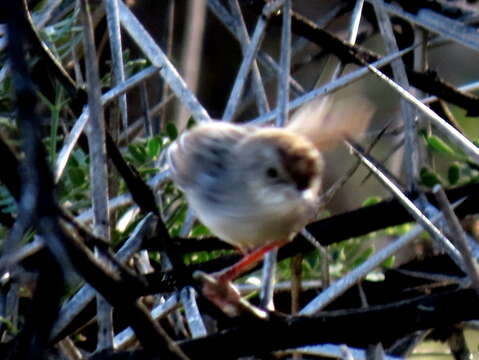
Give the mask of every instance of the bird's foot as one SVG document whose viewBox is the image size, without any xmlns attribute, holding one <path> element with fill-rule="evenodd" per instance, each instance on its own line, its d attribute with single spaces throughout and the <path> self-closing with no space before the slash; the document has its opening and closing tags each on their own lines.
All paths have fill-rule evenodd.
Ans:
<svg viewBox="0 0 479 360">
<path fill-rule="evenodd" d="M 194 278 L 202 282 L 202 292 L 204 296 L 229 316 L 234 317 L 239 315 L 244 312 L 248 312 L 262 319 L 266 319 L 268 317 L 268 313 L 251 304 L 246 300 L 241 297 L 238 290 L 229 279 L 225 279 L 224 277 L 207 274 L 201 271 L 196 271 L 193 275 Z"/>
</svg>

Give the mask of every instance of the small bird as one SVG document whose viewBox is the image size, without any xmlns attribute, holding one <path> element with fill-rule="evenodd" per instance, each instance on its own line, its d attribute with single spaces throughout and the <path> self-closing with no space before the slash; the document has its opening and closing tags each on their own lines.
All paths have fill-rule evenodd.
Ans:
<svg viewBox="0 0 479 360">
<path fill-rule="evenodd" d="M 223 307 L 226 302 L 240 297 L 230 285 L 230 281 L 239 275 L 271 249 L 288 242 L 309 222 L 314 219 L 318 211 L 321 181 L 324 165 L 320 151 L 349 136 L 362 133 L 368 121 L 359 122 L 353 119 L 338 119 L 338 114 L 331 116 L 332 103 L 328 97 L 320 103 L 313 102 L 298 110 L 285 128 L 272 128 L 233 124 L 216 121 L 201 124 L 183 134 L 169 148 L 167 157 L 171 170 L 172 178 L 185 194 L 187 201 L 201 222 L 209 228 L 211 232 L 246 255 L 240 262 L 220 272 L 213 274 L 216 289 L 209 287 L 202 289 L 214 302 Z M 354 111 L 367 108 L 362 105 Z"/>
</svg>

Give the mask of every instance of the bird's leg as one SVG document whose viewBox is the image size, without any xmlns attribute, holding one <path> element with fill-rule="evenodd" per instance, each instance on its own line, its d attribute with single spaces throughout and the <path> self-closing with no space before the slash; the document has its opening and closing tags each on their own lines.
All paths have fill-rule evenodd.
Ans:
<svg viewBox="0 0 479 360">
<path fill-rule="evenodd" d="M 203 285 L 202 291 L 204 295 L 226 313 L 231 316 L 235 316 L 245 310 L 253 313 L 259 317 L 265 317 L 266 313 L 250 304 L 245 300 L 241 298 L 240 293 L 232 283 L 232 281 L 245 272 L 257 262 L 262 259 L 267 252 L 286 243 L 286 241 L 274 241 L 247 254 L 239 261 L 226 269 L 210 274 L 206 274 L 202 272 L 195 272 L 194 277 L 202 281 Z"/>
<path fill-rule="evenodd" d="M 238 262 L 227 268 L 223 270 L 210 274 L 213 276 L 220 282 L 226 282 L 234 280 L 248 270 L 255 264 L 262 259 L 267 252 L 281 246 L 285 244 L 284 240 L 279 241 L 275 241 L 263 246 L 256 249 L 251 252 L 244 255 Z"/>
</svg>

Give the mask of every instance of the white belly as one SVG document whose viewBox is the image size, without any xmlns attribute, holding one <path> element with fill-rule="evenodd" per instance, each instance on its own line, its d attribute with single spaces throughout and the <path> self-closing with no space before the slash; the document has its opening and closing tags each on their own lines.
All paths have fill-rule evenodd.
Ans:
<svg viewBox="0 0 479 360">
<path fill-rule="evenodd" d="M 302 202 L 294 204 L 292 201 L 289 207 L 273 207 L 267 211 L 260 213 L 256 211 L 245 211 L 233 214 L 223 207 L 216 207 L 203 208 L 203 203 L 190 197 L 189 203 L 195 210 L 200 221 L 211 230 L 210 231 L 221 239 L 244 252 L 248 252 L 262 246 L 274 241 L 288 241 L 314 216 L 314 207 L 310 204 Z M 255 212 L 255 217 L 250 214 Z M 280 208 L 281 212 L 277 211 Z"/>
</svg>

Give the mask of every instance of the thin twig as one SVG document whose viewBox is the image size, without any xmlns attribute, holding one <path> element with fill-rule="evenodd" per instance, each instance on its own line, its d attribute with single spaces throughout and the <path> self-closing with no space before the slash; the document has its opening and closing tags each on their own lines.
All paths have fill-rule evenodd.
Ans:
<svg viewBox="0 0 479 360">
<path fill-rule="evenodd" d="M 428 9 L 421 9 L 415 14 L 405 11 L 396 5 L 388 4 L 384 4 L 385 10 L 392 15 L 397 16 L 407 21 L 412 24 L 414 24 L 433 32 L 464 46 L 477 51 L 479 50 L 479 35 L 474 27 L 466 25 L 461 21 L 455 20 Z"/>
<path fill-rule="evenodd" d="M 68 360 L 81 360 L 85 358 L 83 356 L 79 349 L 75 346 L 74 342 L 68 337 L 66 337 L 66 338 L 58 342 L 58 345 L 57 345 L 59 349 Z"/>
<path fill-rule="evenodd" d="M 417 133 L 414 119 L 415 115 L 415 111 L 411 104 L 407 103 L 403 98 L 400 103 L 402 117 L 404 123 L 405 153 L 406 175 L 409 191 L 416 191 L 418 187 L 417 182 L 419 171 L 417 142 Z M 372 0 L 380 30 L 382 35 L 387 49 L 389 53 L 393 53 L 399 50 L 393 31 L 391 21 L 384 8 L 384 4 L 382 0 Z M 391 63 L 394 78 L 399 85 L 409 92 L 410 89 L 409 83 L 404 64 L 400 57 Z"/>
<path fill-rule="evenodd" d="M 191 286 L 187 286 L 181 290 L 180 295 L 180 299 L 185 311 L 185 315 L 192 337 L 193 338 L 202 337 L 207 335 L 207 331 L 197 304 L 196 301 L 196 291 Z"/>
<path fill-rule="evenodd" d="M 143 121 L 145 133 L 147 137 L 151 137 L 152 135 L 152 123 L 151 118 L 149 115 L 149 102 L 148 89 L 145 82 L 143 82 L 140 86 L 140 92 L 141 104 L 143 112 Z"/>
<path fill-rule="evenodd" d="M 105 138 L 105 127 L 104 116 L 101 101 L 101 90 L 98 65 L 96 57 L 95 43 L 89 7 L 87 0 L 81 0 L 81 5 L 84 39 L 87 86 L 89 108 L 90 110 L 90 119 L 87 129 L 88 142 L 90 153 L 90 164 L 91 192 L 94 215 L 94 234 L 99 237 L 109 242 L 110 237 L 110 224 L 108 202 L 108 181 L 107 162 Z M 112 308 L 100 294 L 97 294 L 97 313 L 98 333 L 97 350 L 111 349 L 113 345 L 113 325 Z"/>
<path fill-rule="evenodd" d="M 211 119 L 206 110 L 200 103 L 192 92 L 188 88 L 186 84 L 168 58 L 160 48 L 127 6 L 124 2 L 119 2 L 119 8 L 120 20 L 122 25 L 153 65 L 161 68 L 160 73 L 165 81 L 187 109 L 191 112 L 192 116 L 198 121 L 210 121 Z"/>
<path fill-rule="evenodd" d="M 364 2 L 364 0 L 357 0 L 355 4 L 355 6 L 351 15 L 350 31 L 348 39 L 349 44 L 355 44 L 356 42 L 360 24 L 362 13 Z"/>
<path fill-rule="evenodd" d="M 341 360 L 354 360 L 354 357 L 351 350 L 350 350 L 348 346 L 344 345 L 342 345 L 340 346 L 341 354 Z M 366 359 L 368 359 L 367 355 L 366 357 L 365 355 Z"/>
<path fill-rule="evenodd" d="M 475 260 L 468 245 L 465 233 L 461 226 L 461 225 L 450 204 L 444 191 L 440 185 L 436 185 L 433 189 L 433 192 L 443 213 L 450 232 L 455 245 L 459 250 L 464 260 L 465 269 L 472 283 L 472 286 L 479 295 L 479 271 Z"/>
<path fill-rule="evenodd" d="M 303 254 L 299 254 L 292 257 L 290 265 L 291 277 L 291 282 L 290 280 L 291 286 L 290 290 L 291 298 L 291 314 L 295 315 L 299 312 L 300 308 L 300 295 L 303 290 L 302 273 L 302 268 Z"/>
<path fill-rule="evenodd" d="M 343 354 L 344 345 L 324 344 L 320 345 L 314 345 L 306 346 L 292 349 L 277 351 L 279 352 L 274 353 L 279 356 L 283 355 L 288 355 L 298 353 L 305 355 L 310 355 L 316 357 L 336 358 L 337 359 L 342 358 Z M 350 347 L 347 347 L 347 352 L 352 355 L 353 360 L 366 360 L 366 351 L 362 349 Z M 402 357 L 386 355 L 386 360 L 402 360 Z"/>
<path fill-rule="evenodd" d="M 95 295 L 94 289 L 89 285 L 85 285 L 70 299 L 64 303 L 59 313 L 58 318 L 52 331 L 51 338 L 56 338 L 70 323 L 93 299 Z M 122 263 L 126 263 L 141 247 L 146 237 L 151 236 L 151 232 L 154 227 L 153 225 L 155 218 L 153 214 L 148 214 L 145 218 L 140 221 L 130 236 L 116 254 L 116 259 Z"/>
<path fill-rule="evenodd" d="M 10 254 L 4 254 L 0 259 L 0 274 L 7 268 L 23 260 L 32 255 L 37 253 L 45 247 L 44 241 L 40 237 L 36 236 L 33 241 L 23 246 L 14 252 Z"/>
<path fill-rule="evenodd" d="M 120 27 L 118 5 L 118 0 L 104 0 L 104 4 L 106 12 L 112 60 L 114 79 L 114 84 L 117 85 L 125 81 L 124 65 Z M 122 94 L 119 99 L 119 107 L 124 130 L 128 127 L 127 104 L 126 94 Z"/>
<path fill-rule="evenodd" d="M 278 248 L 270 250 L 265 256 L 263 264 L 262 273 L 261 284 L 260 299 L 260 303 L 261 307 L 272 311 L 275 309 L 273 299 L 274 295 L 276 276 L 277 260 Z"/>
<path fill-rule="evenodd" d="M 333 53 L 340 58 L 341 61 L 347 64 L 351 64 L 364 65 L 364 61 L 371 63 L 375 61 L 379 58 L 377 54 L 358 46 L 353 46 L 317 26 L 305 17 L 293 12 L 293 21 L 292 26 L 294 34 L 304 37 L 321 47 L 326 47 Z M 471 114 L 477 113 L 479 99 L 476 96 L 459 92 L 451 85 L 447 83 L 443 80 L 434 72 L 419 73 L 408 68 L 407 72 L 412 86 L 421 89 L 422 91 L 437 95 L 447 101 L 455 104 L 464 108 Z"/>
<path fill-rule="evenodd" d="M 209 8 L 213 13 L 222 23 L 232 36 L 236 38 L 242 43 L 240 39 L 240 32 L 236 30 L 241 26 L 237 23 L 237 19 L 232 16 L 222 5 L 219 0 L 208 0 L 208 4 Z M 258 51 L 257 58 L 267 71 L 274 74 L 278 74 L 280 71 L 280 67 L 270 55 L 263 51 Z M 298 93 L 304 93 L 304 89 L 294 78 L 290 77 L 289 79 L 290 85 L 293 90 Z"/>
<path fill-rule="evenodd" d="M 291 0 L 285 0 L 283 7 L 283 17 L 281 43 L 280 62 L 281 71 L 278 78 L 278 98 L 277 102 L 278 114 L 276 121 L 276 126 L 280 127 L 284 126 L 287 120 L 289 111 L 288 107 L 289 101 L 289 85 L 291 54 Z M 261 306 L 270 310 L 274 310 L 274 304 L 273 300 L 275 277 L 276 277 L 277 249 L 273 249 L 265 255 L 262 276 L 262 286 L 260 296 L 261 302 Z"/>
<path fill-rule="evenodd" d="M 161 15 L 163 19 L 163 25 L 160 31 L 161 34 L 160 47 L 165 49 L 166 55 L 171 58 L 173 55 L 173 46 L 175 22 L 175 12 L 176 2 L 173 0 L 167 0 L 164 6 L 164 14 Z M 166 121 L 166 109 L 162 108 L 159 112 L 159 115 L 153 118 L 153 134 L 156 135 L 160 134 L 162 127 Z M 160 77 L 158 86 L 159 90 L 159 99 L 162 102 L 167 102 L 167 99 L 170 99 L 174 97 L 169 88 L 167 83 Z"/>
<path fill-rule="evenodd" d="M 293 110 L 308 102 L 313 100 L 318 97 L 335 92 L 366 76 L 369 68 L 366 66 L 351 72 L 335 80 L 296 98 L 288 103 L 289 110 Z M 418 44 L 402 50 L 396 53 L 388 55 L 373 63 L 375 67 L 381 67 L 386 65 L 395 59 L 400 57 L 413 50 Z M 277 109 L 274 110 L 264 115 L 258 117 L 250 121 L 251 124 L 262 124 L 275 119 L 278 113 Z"/>
<path fill-rule="evenodd" d="M 163 317 L 180 306 L 180 302 L 177 295 L 173 295 L 165 301 L 159 305 L 155 306 L 151 312 L 151 315 L 153 319 L 157 320 Z M 132 328 L 128 327 L 114 337 L 114 349 L 123 349 L 127 347 L 135 338 L 135 334 Z"/>
<path fill-rule="evenodd" d="M 133 201 L 131 194 L 123 194 L 115 197 L 109 200 L 109 210 L 113 211 L 121 207 L 131 205 Z M 157 189 L 161 184 L 169 178 L 169 170 L 165 170 L 158 173 L 147 181 L 148 185 L 152 187 L 153 189 Z M 80 213 L 75 219 L 82 223 L 87 223 L 93 220 L 93 212 L 92 208 L 89 208 Z"/>
<path fill-rule="evenodd" d="M 281 71 L 279 75 L 278 86 L 278 116 L 276 119 L 276 126 L 280 127 L 284 126 L 287 120 L 289 111 L 288 107 L 289 101 L 289 84 L 288 79 L 290 74 L 291 58 L 291 0 L 285 0 L 283 7 L 283 15 L 282 28 L 281 41 L 280 64 Z"/>
<path fill-rule="evenodd" d="M 372 158 L 363 152 L 358 144 L 354 144 L 351 140 L 347 142 L 354 154 L 359 157 L 364 164 L 388 190 L 390 190 L 393 194 L 410 214 L 431 236 L 448 254 L 461 270 L 464 267 L 462 259 L 458 251 L 444 235 L 416 206 L 400 189 L 388 176 L 383 173 Z"/>
<path fill-rule="evenodd" d="M 263 114 L 269 111 L 269 106 L 260 71 L 256 60 L 254 58 L 252 65 L 252 86 L 254 94 L 255 94 L 256 102 L 259 114 Z M 237 21 L 232 24 L 236 29 L 237 35 L 243 54 L 246 53 L 250 40 L 248 32 L 238 0 L 229 0 L 230 7 L 233 15 Z"/>
<path fill-rule="evenodd" d="M 180 68 L 184 77 L 185 81 L 192 93 L 196 93 L 197 91 L 201 65 L 203 46 L 203 41 L 206 19 L 206 0 L 196 0 L 188 2 L 185 21 L 186 25 L 182 51 Z M 186 128 L 189 113 L 181 103 L 179 103 L 175 113 L 178 114 L 174 117 L 179 130 Z"/>
<path fill-rule="evenodd" d="M 313 300 L 304 308 L 300 312 L 301 315 L 314 315 L 320 311 L 348 289 L 364 277 L 372 270 L 377 267 L 395 253 L 415 239 L 424 230 L 422 226 L 418 225 L 408 232 L 377 252 L 360 265 L 341 278 L 336 281 Z M 437 222 L 443 215 L 439 213 L 432 218 L 433 223 Z"/>
<path fill-rule="evenodd" d="M 472 81 L 472 82 L 459 86 L 458 85 L 458 90 L 463 92 L 467 92 L 474 91 L 479 89 L 479 81 Z M 436 101 L 440 99 L 436 96 L 429 96 L 422 99 L 421 100 L 424 104 L 428 104 L 435 101 Z"/>
<path fill-rule="evenodd" d="M 259 16 L 250 42 L 247 48 L 244 52 L 243 59 L 239 69 L 222 117 L 222 120 L 228 122 L 232 121 L 239 102 L 241 97 L 246 79 L 262 40 L 265 34 L 268 18 L 264 16 Z"/>
<path fill-rule="evenodd" d="M 394 82 L 374 66 L 375 65 L 366 65 L 370 70 L 373 73 L 397 92 L 405 99 L 413 104 L 424 114 L 430 119 L 432 120 L 432 124 L 441 134 L 449 139 L 453 143 L 462 149 L 467 154 L 472 157 L 475 161 L 479 163 L 479 149 L 469 140 L 456 129 L 410 93 Z"/>
<path fill-rule="evenodd" d="M 85 109 L 81 115 L 76 121 L 70 132 L 67 136 L 57 158 L 55 169 L 55 182 L 58 182 L 62 175 L 71 154 L 81 134 L 89 119 L 90 115 L 89 107 Z M 139 72 L 128 79 L 124 82 L 118 85 L 101 96 L 101 104 L 105 105 L 112 101 L 117 97 L 124 93 L 133 87 L 139 84 L 155 74 L 159 71 L 159 67 L 151 66 Z"/>
</svg>

